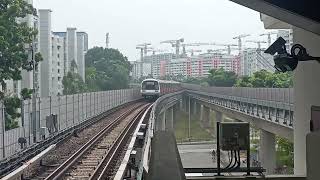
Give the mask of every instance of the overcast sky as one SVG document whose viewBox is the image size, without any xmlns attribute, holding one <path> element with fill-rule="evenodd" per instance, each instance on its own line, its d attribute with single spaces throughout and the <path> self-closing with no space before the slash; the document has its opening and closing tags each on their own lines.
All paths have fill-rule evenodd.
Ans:
<svg viewBox="0 0 320 180">
<path fill-rule="evenodd" d="M 105 46 L 105 36 L 106 32 L 110 32 L 110 47 L 118 49 L 131 60 L 135 60 L 140 56 L 135 47 L 138 43 L 151 42 L 156 48 L 166 49 L 173 49 L 168 45 L 159 45 L 159 41 L 184 38 L 186 42 L 207 42 L 230 43 L 238 43 L 231 37 L 241 34 L 248 33 L 253 35 L 246 39 L 262 39 L 257 35 L 264 32 L 263 24 L 260 20 L 259 13 L 229 1 L 230 0 L 34 0 L 34 6 L 39 9 L 52 9 L 52 27 L 54 31 L 65 31 L 67 27 L 75 27 L 81 31 L 86 31 L 89 35 L 89 46 Z M 248 43 L 247 46 L 256 46 Z"/>
</svg>

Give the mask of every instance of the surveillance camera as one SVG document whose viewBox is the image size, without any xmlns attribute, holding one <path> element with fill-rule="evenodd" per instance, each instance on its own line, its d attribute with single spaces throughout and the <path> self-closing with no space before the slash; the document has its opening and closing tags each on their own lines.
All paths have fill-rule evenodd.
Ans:
<svg viewBox="0 0 320 180">
<path fill-rule="evenodd" d="M 286 41 L 281 37 L 279 37 L 265 52 L 265 53 L 270 54 L 274 56 L 274 59 L 275 69 L 281 72 L 293 71 L 297 66 L 298 64 L 298 59 L 289 54 L 286 50 L 286 45 L 285 47 Z"/>
<path fill-rule="evenodd" d="M 280 72 L 284 72 L 291 71 L 295 70 L 298 64 L 298 59 L 293 57 L 286 53 L 287 54 L 278 54 L 274 56 L 274 61 L 276 70 Z"/>
<path fill-rule="evenodd" d="M 273 55 L 277 53 L 280 54 L 282 54 L 287 53 L 285 43 L 286 45 L 286 41 L 281 37 L 279 37 L 266 51 L 265 49 L 265 53 Z"/>
</svg>

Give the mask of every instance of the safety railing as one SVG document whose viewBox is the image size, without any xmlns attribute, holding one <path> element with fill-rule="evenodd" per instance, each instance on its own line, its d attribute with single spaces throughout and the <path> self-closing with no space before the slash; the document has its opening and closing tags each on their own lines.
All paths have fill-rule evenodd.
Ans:
<svg viewBox="0 0 320 180">
<path fill-rule="evenodd" d="M 182 84 L 183 89 L 202 92 L 210 93 L 214 93 L 220 95 L 224 95 L 242 98 L 270 101 L 282 103 L 294 104 L 294 89 L 292 88 L 259 88 L 237 87 L 206 87 L 198 85 L 190 84 Z"/>
<path fill-rule="evenodd" d="M 151 148 L 151 140 L 155 131 L 156 131 L 161 128 L 160 127 L 158 122 L 158 117 L 161 110 L 166 107 L 167 104 L 173 101 L 180 99 L 183 92 L 184 91 L 181 91 L 177 92 L 164 95 L 157 99 L 157 100 L 152 108 L 150 115 L 148 128 L 146 133 L 146 137 L 144 143 L 144 145 L 142 151 L 142 157 L 140 163 L 138 167 L 137 179 L 142 179 L 143 174 L 146 170 L 148 173 L 149 161 L 151 154 L 152 149 Z"/>
</svg>

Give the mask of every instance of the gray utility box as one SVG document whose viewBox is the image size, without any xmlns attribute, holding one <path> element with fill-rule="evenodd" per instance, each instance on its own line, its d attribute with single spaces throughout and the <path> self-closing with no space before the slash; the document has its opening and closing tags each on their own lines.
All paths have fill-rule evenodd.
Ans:
<svg viewBox="0 0 320 180">
<path fill-rule="evenodd" d="M 220 143 L 221 149 L 226 151 L 233 150 L 249 150 L 250 146 L 249 131 L 249 123 L 243 122 L 221 122 L 220 125 Z"/>
</svg>

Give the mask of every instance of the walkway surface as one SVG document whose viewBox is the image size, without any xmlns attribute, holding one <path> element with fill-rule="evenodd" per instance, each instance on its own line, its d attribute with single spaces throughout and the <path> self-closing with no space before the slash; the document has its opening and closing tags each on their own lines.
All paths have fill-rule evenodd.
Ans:
<svg viewBox="0 0 320 180">
<path fill-rule="evenodd" d="M 216 167 L 216 163 L 215 158 L 213 160 L 211 153 L 213 149 L 217 149 L 215 144 L 193 144 L 187 145 L 189 144 L 185 144 L 183 145 L 178 145 L 178 148 L 180 155 L 183 167 L 186 168 L 212 168 Z"/>
</svg>

